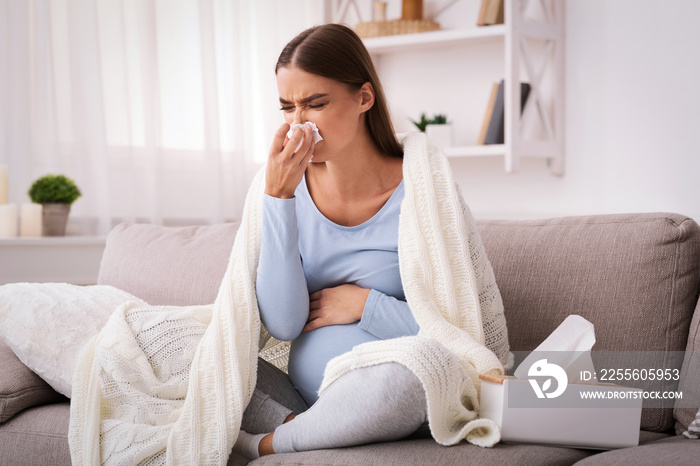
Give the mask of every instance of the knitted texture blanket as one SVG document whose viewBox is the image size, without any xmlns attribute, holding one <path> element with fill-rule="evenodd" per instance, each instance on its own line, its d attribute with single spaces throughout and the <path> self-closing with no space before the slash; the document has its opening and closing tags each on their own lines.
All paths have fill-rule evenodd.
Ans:
<svg viewBox="0 0 700 466">
<path fill-rule="evenodd" d="M 105 326 L 83 349 L 74 374 L 69 439 L 73 464 L 226 464 L 240 427 L 242 415 L 255 387 L 258 352 L 267 339 L 260 323 L 255 292 L 255 281 L 261 238 L 261 206 L 264 187 L 264 169 L 254 178 L 246 201 L 243 218 L 216 301 L 210 306 L 176 307 L 149 307 L 139 303 L 125 304 L 114 312 Z M 451 445 L 465 439 L 480 446 L 492 446 L 501 438 L 495 422 L 479 418 L 479 373 L 501 373 L 508 357 L 507 334 L 500 295 L 472 218 L 455 185 L 447 162 L 420 132 L 404 137 L 404 181 L 406 194 L 402 205 L 399 232 L 399 261 L 406 298 L 422 331 L 416 336 L 364 344 L 329 362 L 320 393 L 350 369 L 391 361 L 403 364 L 416 374 L 425 387 L 432 435 L 440 444 Z M 283 367 L 287 344 L 274 342 L 263 351 Z"/>
</svg>

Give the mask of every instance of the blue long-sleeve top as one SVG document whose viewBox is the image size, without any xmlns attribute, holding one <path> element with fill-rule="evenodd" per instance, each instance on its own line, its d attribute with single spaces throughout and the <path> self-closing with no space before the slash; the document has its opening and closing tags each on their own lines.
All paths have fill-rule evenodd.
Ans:
<svg viewBox="0 0 700 466">
<path fill-rule="evenodd" d="M 366 342 L 416 334 L 419 328 L 406 302 L 399 271 L 398 254 L 398 230 L 400 205 L 405 193 L 402 181 L 385 204 L 371 219 L 357 226 L 345 227 L 330 221 L 317 208 L 310 195 L 304 178 L 295 191 L 295 199 L 280 199 L 265 195 L 263 199 L 261 248 L 256 287 L 258 302 L 262 321 L 272 336 L 281 340 L 292 341 L 288 368 L 291 381 L 310 406 L 316 401 L 325 368 L 329 360 L 351 350 L 354 346 Z M 353 284 L 371 290 L 365 304 L 361 320 L 352 324 L 327 326 L 301 333 L 309 315 L 309 296 L 315 292 L 344 284 Z"/>
</svg>

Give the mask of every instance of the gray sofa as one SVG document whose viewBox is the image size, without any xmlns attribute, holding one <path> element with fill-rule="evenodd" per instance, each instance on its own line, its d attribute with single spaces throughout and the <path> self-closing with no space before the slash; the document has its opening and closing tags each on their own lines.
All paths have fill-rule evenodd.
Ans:
<svg viewBox="0 0 700 466">
<path fill-rule="evenodd" d="M 582 315 L 596 326 L 597 343 L 593 350 L 638 351 L 686 351 L 679 384 L 687 408 L 643 409 L 639 446 L 611 451 L 500 443 L 488 450 L 465 443 L 451 447 L 438 446 L 432 439 L 419 435 L 403 441 L 350 448 L 268 456 L 250 464 L 478 464 L 694 464 L 700 456 L 700 442 L 680 435 L 693 420 L 700 403 L 700 361 L 693 351 L 700 342 L 700 228 L 693 220 L 678 214 L 651 213 L 573 217 L 528 221 L 478 221 L 478 226 L 504 300 L 511 350 L 531 351 L 570 313 Z M 116 227 L 109 236 L 100 269 L 99 283 L 117 286 L 153 304 L 201 304 L 213 302 L 238 225 L 232 224 L 202 227 L 172 228 L 126 224 Z M 69 403 L 23 366 L 6 346 L 0 346 L 0 465 L 58 465 L 71 464 L 66 436 L 69 419 Z M 231 458 L 230 465 L 243 463 L 242 458 Z"/>
</svg>

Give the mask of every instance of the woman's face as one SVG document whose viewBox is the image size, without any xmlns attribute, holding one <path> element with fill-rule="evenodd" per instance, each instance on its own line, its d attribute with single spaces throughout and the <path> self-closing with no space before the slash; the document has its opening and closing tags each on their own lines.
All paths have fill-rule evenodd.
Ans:
<svg viewBox="0 0 700 466">
<path fill-rule="evenodd" d="M 373 93 L 371 97 L 371 103 L 367 104 L 367 93 L 360 89 L 354 91 L 344 84 L 331 79 L 312 74 L 293 66 L 279 69 L 277 73 L 277 83 L 281 108 L 286 123 L 291 125 L 310 121 L 316 124 L 320 134 L 324 139 L 315 145 L 313 162 L 325 162 L 344 152 L 365 128 L 363 115 L 373 104 Z"/>
</svg>

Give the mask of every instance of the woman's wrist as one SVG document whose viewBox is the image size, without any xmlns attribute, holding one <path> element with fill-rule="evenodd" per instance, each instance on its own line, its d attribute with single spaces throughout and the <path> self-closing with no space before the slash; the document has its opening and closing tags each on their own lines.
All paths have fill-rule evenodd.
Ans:
<svg viewBox="0 0 700 466">
<path fill-rule="evenodd" d="M 291 199 L 295 197 L 295 193 L 293 190 L 291 193 L 287 190 L 276 189 L 272 188 L 268 188 L 265 190 L 265 194 L 273 198 L 284 199 Z"/>
</svg>

